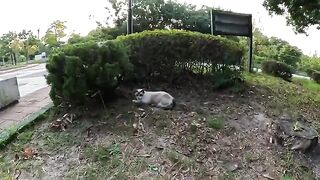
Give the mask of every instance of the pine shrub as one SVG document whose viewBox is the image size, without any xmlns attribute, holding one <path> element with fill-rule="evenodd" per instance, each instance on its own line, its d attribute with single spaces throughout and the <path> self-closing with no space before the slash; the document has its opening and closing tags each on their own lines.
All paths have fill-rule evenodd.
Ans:
<svg viewBox="0 0 320 180">
<path fill-rule="evenodd" d="M 69 44 L 58 50 L 50 57 L 46 67 L 49 73 L 47 77 L 47 81 L 51 88 L 50 96 L 54 103 L 57 105 L 63 102 L 76 103 L 83 103 L 87 98 L 96 93 L 99 92 L 103 95 L 112 93 L 121 81 L 129 75 L 133 68 L 132 64 L 130 63 L 124 46 L 119 41 L 107 41 L 102 43 L 89 42 L 74 44 Z"/>
</svg>

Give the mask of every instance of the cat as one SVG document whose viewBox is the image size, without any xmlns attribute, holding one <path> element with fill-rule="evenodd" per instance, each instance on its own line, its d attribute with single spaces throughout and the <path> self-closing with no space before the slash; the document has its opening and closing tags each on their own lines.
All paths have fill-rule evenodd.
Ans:
<svg viewBox="0 0 320 180">
<path fill-rule="evenodd" d="M 162 91 L 146 91 L 143 89 L 136 89 L 134 93 L 136 99 L 131 101 L 138 104 L 143 104 L 152 105 L 160 108 L 167 109 L 173 109 L 175 106 L 176 105 L 175 100 L 169 93 Z"/>
</svg>

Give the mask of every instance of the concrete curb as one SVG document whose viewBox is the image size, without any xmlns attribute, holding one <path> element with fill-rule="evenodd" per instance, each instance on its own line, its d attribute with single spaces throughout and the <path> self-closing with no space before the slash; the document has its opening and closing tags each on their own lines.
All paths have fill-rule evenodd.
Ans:
<svg viewBox="0 0 320 180">
<path fill-rule="evenodd" d="M 31 64 L 29 65 L 28 65 L 20 67 L 14 67 L 7 69 L 0 70 L 0 76 L 2 74 L 9 73 L 25 69 L 31 68 L 36 66 L 39 64 Z"/>
<path fill-rule="evenodd" d="M 5 147 L 15 136 L 18 133 L 26 127 L 31 124 L 37 120 L 39 120 L 41 116 L 42 115 L 47 112 L 53 107 L 53 103 L 51 103 L 43 107 L 38 111 L 33 113 L 25 118 L 20 122 L 8 128 L 1 132 L 0 133 L 0 148 Z"/>
</svg>

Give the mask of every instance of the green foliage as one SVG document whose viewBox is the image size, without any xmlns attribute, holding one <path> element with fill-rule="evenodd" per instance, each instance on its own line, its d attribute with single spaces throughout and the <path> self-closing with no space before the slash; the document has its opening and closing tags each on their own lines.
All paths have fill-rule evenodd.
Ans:
<svg viewBox="0 0 320 180">
<path fill-rule="evenodd" d="M 221 89 L 234 86 L 235 84 L 239 83 L 238 80 L 242 80 L 240 71 L 234 70 L 226 66 L 222 67 L 217 71 L 213 74 L 212 81 L 212 83 L 215 89 Z"/>
<path fill-rule="evenodd" d="M 176 77 L 188 76 L 186 74 L 213 75 L 217 72 L 223 71 L 229 67 L 237 65 L 240 65 L 243 49 L 239 47 L 239 44 L 234 41 L 229 40 L 225 38 L 193 32 L 174 30 L 169 31 L 165 30 L 158 30 L 154 31 L 146 31 L 126 36 L 119 36 L 117 39 L 125 44 L 128 48 L 130 61 L 135 65 L 135 78 L 142 80 L 148 78 L 151 80 L 156 77 L 158 77 L 170 82 Z"/>
<path fill-rule="evenodd" d="M 109 41 L 98 43 L 91 41 L 86 43 L 70 44 L 56 51 L 50 58 L 48 62 L 47 67 L 49 73 L 47 79 L 48 82 L 51 86 L 51 90 L 50 95 L 56 106 L 62 102 L 69 102 L 71 103 L 84 102 L 88 96 L 100 91 L 103 94 L 108 94 L 113 92 L 113 91 L 123 79 L 127 75 L 132 71 L 132 66 L 129 62 L 125 49 L 121 43 L 114 41 Z"/>
<path fill-rule="evenodd" d="M 281 77 L 282 79 L 287 80 L 289 81 L 291 78 L 293 73 L 293 68 L 288 65 L 284 63 L 273 60 L 267 60 L 262 62 L 262 71 L 267 74 L 277 77 Z"/>
<path fill-rule="evenodd" d="M 213 7 L 203 6 L 199 9 L 194 5 L 185 3 L 180 3 L 175 0 L 165 1 L 167 0 L 135 0 L 133 8 L 134 28 L 134 32 L 141 32 L 146 30 L 165 29 L 169 28 L 172 29 L 179 29 L 184 30 L 195 31 L 203 33 L 210 33 L 210 16 L 209 16 L 211 8 Z M 125 29 L 127 19 L 127 15 L 126 11 L 127 7 L 127 0 L 108 0 L 110 4 L 111 9 L 107 8 L 109 13 L 113 12 L 109 18 L 112 18 L 117 27 L 121 27 L 125 33 Z"/>
<path fill-rule="evenodd" d="M 66 36 L 65 29 L 67 28 L 65 24 L 67 23 L 64 21 L 57 20 L 53 22 L 52 22 L 46 33 L 44 37 L 42 38 L 46 45 L 48 45 L 51 47 L 58 47 L 61 43 L 61 39 L 65 37 Z"/>
<path fill-rule="evenodd" d="M 312 79 L 319 84 L 320 84 L 320 72 L 318 71 L 316 71 L 312 73 Z"/>
<path fill-rule="evenodd" d="M 316 25 L 319 30 L 320 28 L 320 4 L 318 0 L 310 0 L 306 1 L 294 0 L 264 0 L 263 4 L 265 8 L 269 11 L 270 14 L 285 15 L 287 19 L 287 23 L 295 27 L 295 31 L 299 33 L 306 33 L 306 30 L 309 26 Z"/>
<path fill-rule="evenodd" d="M 320 57 L 315 57 L 317 56 L 312 57 L 306 56 L 302 56 L 302 58 L 299 64 L 298 65 L 298 69 L 301 71 L 305 72 L 311 77 L 313 72 L 316 71 L 320 71 Z"/>
<path fill-rule="evenodd" d="M 224 122 L 223 118 L 219 117 L 211 117 L 208 119 L 208 123 L 209 127 L 216 129 L 220 129 L 223 128 L 224 124 Z"/>
<path fill-rule="evenodd" d="M 278 38 L 274 37 L 268 38 L 267 36 L 263 35 L 261 31 L 260 30 L 256 28 L 253 33 L 254 39 L 253 47 L 254 51 L 253 52 L 255 58 L 255 62 L 258 66 L 259 65 L 261 64 L 263 60 L 269 59 L 273 59 L 278 61 L 283 62 L 294 67 L 296 67 L 298 62 L 300 62 L 302 54 L 302 51 L 296 47 L 291 45 L 287 42 Z"/>
</svg>

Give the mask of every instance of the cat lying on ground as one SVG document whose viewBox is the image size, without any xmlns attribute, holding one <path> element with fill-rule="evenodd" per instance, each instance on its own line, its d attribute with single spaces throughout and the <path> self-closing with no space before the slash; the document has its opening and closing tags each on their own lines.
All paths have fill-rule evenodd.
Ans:
<svg viewBox="0 0 320 180">
<path fill-rule="evenodd" d="M 138 104 L 143 104 L 152 105 L 161 108 L 168 109 L 172 109 L 174 108 L 176 104 L 174 99 L 169 93 L 162 91 L 146 91 L 143 89 L 136 89 L 134 93 L 136 99 L 131 101 Z"/>
</svg>

